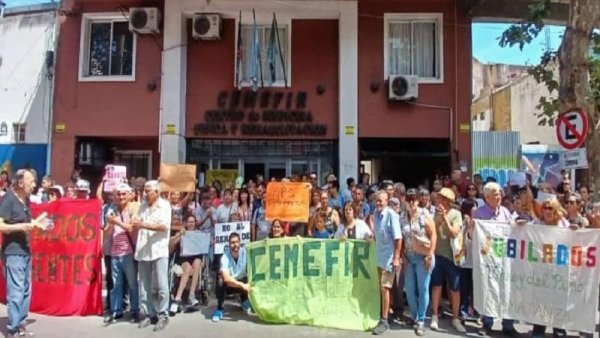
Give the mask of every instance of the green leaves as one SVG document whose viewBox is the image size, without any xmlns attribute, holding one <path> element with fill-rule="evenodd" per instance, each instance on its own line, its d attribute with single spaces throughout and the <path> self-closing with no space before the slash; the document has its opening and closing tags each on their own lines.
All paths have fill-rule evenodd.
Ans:
<svg viewBox="0 0 600 338">
<path fill-rule="evenodd" d="M 544 20 L 550 13 L 550 0 L 535 0 L 529 7 L 529 13 L 522 21 L 509 27 L 506 31 L 503 32 L 500 38 L 499 45 L 502 47 L 518 45 L 520 50 L 523 50 L 524 46 L 528 44 L 540 34 L 544 27 Z"/>
</svg>

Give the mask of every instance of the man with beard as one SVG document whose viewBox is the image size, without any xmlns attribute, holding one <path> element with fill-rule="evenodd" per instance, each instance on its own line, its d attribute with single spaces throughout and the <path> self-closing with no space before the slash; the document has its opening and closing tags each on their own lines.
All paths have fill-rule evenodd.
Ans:
<svg viewBox="0 0 600 338">
<path fill-rule="evenodd" d="M 241 239 L 239 233 L 231 233 L 228 242 L 229 244 L 221 258 L 221 264 L 219 273 L 217 280 L 216 292 L 218 303 L 217 308 L 213 314 L 212 321 L 217 322 L 223 318 L 223 305 L 226 293 L 240 293 L 241 308 L 249 314 L 252 310 L 251 305 L 248 299 L 248 295 L 250 291 L 250 286 L 247 281 L 246 269 L 247 265 L 246 249 L 241 247 Z"/>
</svg>

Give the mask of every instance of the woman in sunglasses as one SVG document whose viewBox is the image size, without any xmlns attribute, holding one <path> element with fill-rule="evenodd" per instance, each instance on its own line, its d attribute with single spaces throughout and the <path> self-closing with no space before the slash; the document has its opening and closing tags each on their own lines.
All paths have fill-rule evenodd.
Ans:
<svg viewBox="0 0 600 338">
<path fill-rule="evenodd" d="M 480 192 L 477 186 L 477 185 L 470 183 L 467 187 L 465 199 L 469 199 L 474 201 L 476 203 L 477 207 L 481 207 L 485 204 L 484 200 L 481 197 Z"/>
<path fill-rule="evenodd" d="M 409 189 L 406 194 L 406 201 L 408 205 L 408 219 L 402 224 L 402 228 L 404 243 L 405 279 L 405 288 L 410 310 L 410 319 L 407 319 L 407 325 L 413 325 L 415 334 L 419 336 L 425 335 L 425 328 L 424 323 L 427 309 L 429 305 L 429 288 L 432 272 L 435 265 L 435 257 L 434 253 L 437 237 L 434 220 L 426 209 L 419 207 L 419 201 L 416 189 Z"/>
</svg>

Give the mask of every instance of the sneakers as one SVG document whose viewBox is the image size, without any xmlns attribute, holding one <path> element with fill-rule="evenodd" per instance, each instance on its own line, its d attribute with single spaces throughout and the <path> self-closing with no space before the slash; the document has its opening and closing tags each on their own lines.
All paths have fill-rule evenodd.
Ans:
<svg viewBox="0 0 600 338">
<path fill-rule="evenodd" d="M 139 313 L 131 313 L 130 319 L 130 323 L 134 324 L 139 323 L 140 323 L 140 317 Z"/>
<path fill-rule="evenodd" d="M 218 309 L 213 312 L 212 319 L 213 322 L 219 322 L 223 317 L 223 311 Z"/>
<path fill-rule="evenodd" d="M 478 330 L 477 334 L 480 336 L 484 337 L 489 336 L 491 329 L 490 327 L 483 326 Z"/>
<path fill-rule="evenodd" d="M 154 332 L 162 331 L 168 324 L 169 322 L 169 318 L 165 316 L 160 318 L 153 329 Z"/>
<path fill-rule="evenodd" d="M 248 301 L 250 300 L 246 300 L 242 302 L 241 306 L 244 311 L 248 314 L 252 314 L 252 307 L 250 302 Z"/>
<path fill-rule="evenodd" d="M 424 322 L 420 322 L 415 324 L 414 331 L 415 335 L 421 337 L 425 335 L 425 333 Z"/>
<path fill-rule="evenodd" d="M 457 318 L 454 318 L 452 321 L 452 325 L 456 331 L 460 332 L 461 333 L 466 333 L 467 331 L 466 329 L 461 322 L 461 320 Z"/>
<path fill-rule="evenodd" d="M 195 295 L 191 294 L 190 293 L 189 300 L 189 305 L 190 307 L 194 307 L 198 305 L 200 300 L 196 299 Z"/>
<path fill-rule="evenodd" d="M 104 318 L 104 325 L 106 326 L 117 322 L 117 320 L 123 318 L 123 314 L 118 315 L 116 314 L 110 314 Z"/>
<path fill-rule="evenodd" d="M 389 330 L 389 325 L 387 319 L 380 319 L 380 320 L 376 327 L 372 330 L 373 335 L 381 335 L 385 333 L 385 332 Z"/>
<path fill-rule="evenodd" d="M 158 318 L 154 317 L 155 318 L 146 317 L 144 320 L 139 323 L 138 328 L 140 328 L 141 329 L 157 323 L 158 322 Z"/>
<path fill-rule="evenodd" d="M 23 327 L 20 327 L 16 332 L 12 333 L 11 337 L 31 337 L 35 336 L 34 332 L 28 331 Z"/>
<path fill-rule="evenodd" d="M 430 325 L 431 330 L 437 331 L 439 329 L 438 320 L 438 316 L 436 315 L 432 315 Z"/>
<path fill-rule="evenodd" d="M 519 334 L 514 327 L 513 328 L 507 329 L 502 328 L 502 335 L 510 337 L 517 337 Z M 566 331 L 565 334 L 566 336 Z"/>
<path fill-rule="evenodd" d="M 179 300 L 174 300 L 171 304 L 169 308 L 169 315 L 171 316 L 175 316 L 179 311 L 180 313 L 180 307 L 181 301 Z"/>
</svg>

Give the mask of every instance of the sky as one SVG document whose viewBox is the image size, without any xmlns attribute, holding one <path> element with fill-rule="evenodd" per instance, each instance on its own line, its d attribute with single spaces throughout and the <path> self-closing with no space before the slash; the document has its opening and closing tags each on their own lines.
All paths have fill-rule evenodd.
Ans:
<svg viewBox="0 0 600 338">
<path fill-rule="evenodd" d="M 498 45 L 498 39 L 502 33 L 509 25 L 505 24 L 475 23 L 472 26 L 472 40 L 473 56 L 482 62 L 487 63 L 502 63 L 520 65 L 529 65 L 538 64 L 541 56 L 546 49 L 546 34 L 543 33 L 530 44 L 525 46 L 524 50 L 520 51 L 518 47 L 508 48 L 503 48 Z M 550 48 L 554 50 L 558 49 L 564 28 L 553 26 L 546 27 L 550 32 Z M 53 0 L 0 0 L 6 2 L 7 8 L 49 2 Z"/>
<path fill-rule="evenodd" d="M 541 57 L 546 49 L 546 38 L 547 34 L 543 32 L 534 40 L 529 44 L 524 47 L 522 52 L 517 46 L 510 48 L 507 47 L 503 48 L 499 46 L 499 38 L 502 34 L 510 25 L 506 24 L 474 23 L 472 26 L 472 40 L 473 56 L 482 62 L 487 63 L 501 63 L 519 65 L 532 65 L 539 64 Z M 546 26 L 545 29 L 549 31 L 550 50 L 557 50 L 560 44 L 561 38 L 564 31 L 564 27 L 554 26 Z"/>
</svg>

